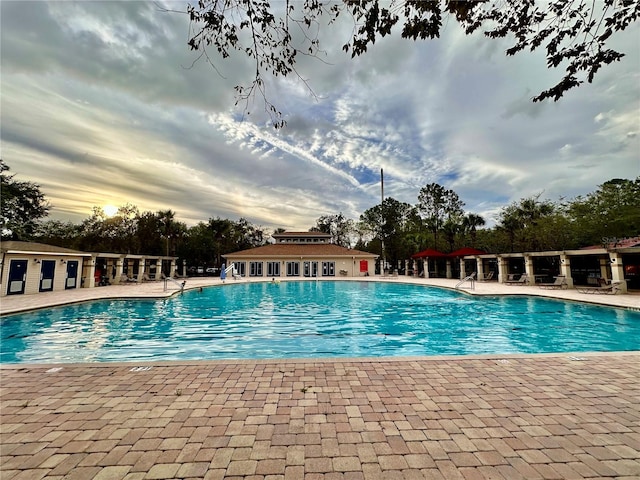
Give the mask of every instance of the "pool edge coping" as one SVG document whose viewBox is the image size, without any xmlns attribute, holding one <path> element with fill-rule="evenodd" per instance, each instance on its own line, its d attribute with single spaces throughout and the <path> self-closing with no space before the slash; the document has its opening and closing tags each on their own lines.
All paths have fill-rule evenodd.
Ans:
<svg viewBox="0 0 640 480">
<path fill-rule="evenodd" d="M 413 362 L 469 361 L 494 361 L 500 363 L 511 360 L 521 360 L 545 358 L 564 359 L 568 361 L 587 361 L 592 358 L 605 357 L 627 357 L 640 356 L 640 350 L 605 352 L 604 351 L 528 353 L 453 355 L 415 356 L 353 357 L 284 358 L 248 359 L 219 359 L 147 361 L 93 362 L 47 363 L 0 363 L 0 370 L 50 369 L 79 368 L 104 368 L 108 367 L 117 368 L 153 367 L 200 366 L 222 365 L 229 364 L 237 365 L 302 364 L 343 363 L 347 364 Z"/>
</svg>

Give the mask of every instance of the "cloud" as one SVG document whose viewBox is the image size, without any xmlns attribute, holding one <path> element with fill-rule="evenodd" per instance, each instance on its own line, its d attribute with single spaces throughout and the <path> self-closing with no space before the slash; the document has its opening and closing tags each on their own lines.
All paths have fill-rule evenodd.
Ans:
<svg viewBox="0 0 640 480">
<path fill-rule="evenodd" d="M 299 77 L 268 79 L 265 86 L 268 98 L 281 110 L 288 123 L 285 129 L 273 131 L 259 94 L 248 105 L 250 115 L 235 105 L 233 86 L 252 80 L 252 65 L 240 55 L 224 60 L 211 56 L 215 69 L 188 49 L 189 21 L 184 13 L 167 13 L 154 2 L 1 2 L 2 132 L 3 158 L 20 177 L 40 184 L 53 205 L 53 218 L 86 219 L 94 205 L 134 203 L 142 210 L 174 209 L 179 219 L 193 225 L 212 217 L 245 218 L 262 226 L 307 229 L 322 215 L 342 212 L 353 219 L 380 202 L 380 169 L 385 169 L 385 194 L 414 205 L 421 187 L 434 181 L 457 192 L 470 211 L 489 216 L 510 202 L 542 191 L 550 199 L 588 193 L 612 177 L 634 178 L 639 175 L 640 127 L 640 58 L 634 54 L 604 69 L 595 82 L 569 92 L 560 102 L 531 103 L 531 97 L 556 82 L 560 72 L 546 69 L 543 56 L 537 53 L 505 58 L 508 42 L 466 35 L 449 19 L 440 39 L 414 42 L 391 36 L 380 40 L 364 55 L 354 59 L 340 50 L 352 31 L 345 17 L 332 29 L 320 29 L 322 51 L 317 58 L 299 57 Z M 618 40 L 623 48 L 635 48 L 639 28 L 635 25 Z M 167 9 L 184 10 L 184 2 L 161 2 Z"/>
</svg>

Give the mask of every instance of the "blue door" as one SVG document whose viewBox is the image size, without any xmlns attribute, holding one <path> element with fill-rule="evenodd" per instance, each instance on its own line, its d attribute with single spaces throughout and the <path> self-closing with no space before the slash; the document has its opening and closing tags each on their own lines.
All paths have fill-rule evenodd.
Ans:
<svg viewBox="0 0 640 480">
<path fill-rule="evenodd" d="M 55 269 L 56 262 L 53 260 L 43 260 L 41 263 L 40 285 L 39 292 L 53 291 L 53 284 Z"/>
<path fill-rule="evenodd" d="M 8 283 L 7 295 L 22 294 L 24 293 L 25 289 L 27 266 L 27 260 L 11 260 L 10 265 Z"/>
<path fill-rule="evenodd" d="M 65 285 L 65 289 L 72 289 L 77 288 L 78 261 L 67 261 L 67 276 Z"/>
</svg>

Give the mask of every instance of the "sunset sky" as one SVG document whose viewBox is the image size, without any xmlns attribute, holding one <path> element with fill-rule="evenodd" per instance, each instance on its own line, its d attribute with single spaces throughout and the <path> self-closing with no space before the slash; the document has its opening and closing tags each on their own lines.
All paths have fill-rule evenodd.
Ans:
<svg viewBox="0 0 640 480">
<path fill-rule="evenodd" d="M 538 194 L 553 200 L 587 194 L 611 178 L 636 178 L 640 173 L 640 25 L 636 25 L 617 37 L 613 46 L 628 54 L 621 62 L 603 69 L 593 83 L 571 91 L 558 102 L 532 103 L 531 98 L 560 80 L 563 71 L 548 70 L 542 52 L 506 58 L 504 51 L 512 44 L 464 34 L 453 19 L 447 20 L 440 40 L 412 42 L 393 36 L 377 42 L 364 57 L 352 59 L 340 49 L 349 38 L 350 27 L 342 24 L 322 32 L 321 39 L 326 55 L 320 59 L 302 58 L 298 69 L 314 93 L 293 77 L 268 83 L 270 99 L 281 109 L 289 125 L 278 132 L 271 127 L 260 100 L 250 107 L 248 117 L 235 102 L 233 86 L 251 81 L 251 65 L 238 56 L 224 61 L 213 57 L 217 71 L 188 49 L 189 25 L 187 14 L 163 12 L 158 5 L 185 12 L 187 2 L 1 1 L 1 129 L 2 157 L 18 180 L 37 182 L 52 205 L 50 218 L 79 222 L 90 215 L 93 206 L 133 204 L 142 211 L 175 210 L 177 219 L 191 225 L 215 217 L 244 219 L 267 228 L 306 230 L 322 215 L 340 213 L 356 220 L 362 212 L 380 202 L 380 168 L 385 170 L 385 195 L 415 205 L 420 188 L 433 181 L 455 191 L 465 203 L 465 211 L 480 214 L 491 224 L 499 208 L 521 198 Z"/>
</svg>

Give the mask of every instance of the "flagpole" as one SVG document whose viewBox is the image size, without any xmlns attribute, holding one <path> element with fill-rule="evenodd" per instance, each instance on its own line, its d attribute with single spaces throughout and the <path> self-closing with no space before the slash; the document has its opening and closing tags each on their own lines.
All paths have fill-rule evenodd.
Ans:
<svg viewBox="0 0 640 480">
<path fill-rule="evenodd" d="M 380 268 L 381 275 L 385 275 L 385 256 L 383 234 L 382 228 L 384 220 L 384 212 L 383 208 L 384 196 L 384 181 L 383 170 L 381 167 L 381 218 L 380 229 L 381 251 L 381 270 Z"/>
</svg>

